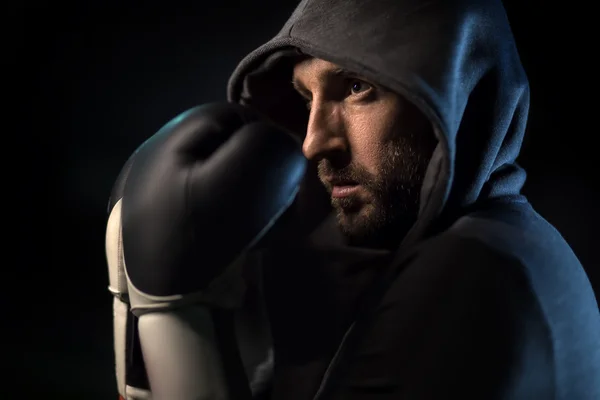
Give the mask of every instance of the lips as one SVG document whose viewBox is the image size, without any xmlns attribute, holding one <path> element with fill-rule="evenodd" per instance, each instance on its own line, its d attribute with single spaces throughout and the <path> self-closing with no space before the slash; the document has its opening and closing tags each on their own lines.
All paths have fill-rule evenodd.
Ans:
<svg viewBox="0 0 600 400">
<path fill-rule="evenodd" d="M 337 186 L 333 186 L 331 194 L 333 198 L 341 198 L 349 196 L 356 192 L 360 186 L 356 184 L 352 184 L 354 185 Z"/>
<path fill-rule="evenodd" d="M 341 198 L 349 196 L 355 192 L 361 186 L 355 181 L 347 180 L 332 178 L 325 179 L 331 189 L 331 194 L 332 198 Z"/>
</svg>

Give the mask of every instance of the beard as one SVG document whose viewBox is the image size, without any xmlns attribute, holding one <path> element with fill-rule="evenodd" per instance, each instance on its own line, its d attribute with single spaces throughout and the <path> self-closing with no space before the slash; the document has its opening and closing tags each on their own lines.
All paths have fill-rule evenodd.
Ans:
<svg viewBox="0 0 600 400">
<path fill-rule="evenodd" d="M 374 248 L 391 248 L 396 247 L 418 218 L 420 191 L 430 155 L 422 151 L 413 139 L 400 137 L 390 143 L 379 153 L 380 167 L 376 173 L 369 172 L 364 166 L 352 162 L 342 165 L 331 157 L 320 161 L 318 167 L 319 178 L 331 195 L 332 189 L 331 184 L 323 179 L 327 176 L 344 181 L 356 182 L 360 186 L 359 190 L 345 197 L 331 199 L 331 204 L 336 212 L 338 225 L 349 245 Z"/>
</svg>

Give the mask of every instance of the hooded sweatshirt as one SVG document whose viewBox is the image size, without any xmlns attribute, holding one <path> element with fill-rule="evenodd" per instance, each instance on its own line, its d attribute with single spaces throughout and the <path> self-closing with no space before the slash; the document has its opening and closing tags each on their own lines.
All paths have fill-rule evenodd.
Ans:
<svg viewBox="0 0 600 400">
<path fill-rule="evenodd" d="M 291 249 L 279 250 L 289 258 L 271 256 L 273 268 L 266 268 L 265 294 L 274 350 L 273 399 L 438 399 L 455 397 L 465 399 L 537 399 L 600 400 L 600 316 L 592 287 L 578 259 L 558 231 L 539 215 L 521 192 L 527 174 L 517 163 L 526 127 L 530 96 L 528 83 L 502 3 L 498 0 L 303 0 L 277 35 L 244 58 L 232 74 L 228 87 L 228 100 L 254 108 L 274 123 L 300 136 L 306 132 L 308 113 L 301 97 L 291 88 L 292 68 L 299 53 L 336 63 L 410 100 L 430 121 L 437 140 L 421 189 L 418 220 L 392 253 L 343 248 L 328 218 L 296 248 L 296 256 L 290 257 Z M 298 198 L 306 215 L 322 213 L 324 196 L 312 169 Z"/>
</svg>

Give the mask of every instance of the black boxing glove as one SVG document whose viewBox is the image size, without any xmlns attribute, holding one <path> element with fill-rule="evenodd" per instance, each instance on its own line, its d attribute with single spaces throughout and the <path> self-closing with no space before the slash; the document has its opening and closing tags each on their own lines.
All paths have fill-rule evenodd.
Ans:
<svg viewBox="0 0 600 400">
<path fill-rule="evenodd" d="M 256 118 L 249 110 L 233 104 L 210 104 L 190 110 L 171 121 L 137 150 L 124 189 L 122 216 L 123 242 L 128 275 L 137 288 L 146 293 L 159 296 L 191 293 L 206 289 L 207 285 L 238 257 L 262 236 L 293 201 L 304 173 L 306 162 L 299 143 L 290 136 Z"/>
<path fill-rule="evenodd" d="M 237 261 L 263 237 L 294 200 L 307 166 L 299 142 L 291 136 L 257 118 L 250 110 L 236 104 L 210 104 L 191 109 L 172 120 L 137 149 L 119 176 L 109 203 L 110 216 L 107 229 L 106 248 L 110 274 L 110 289 L 115 295 L 115 348 L 119 393 L 125 398 L 149 398 L 151 388 L 153 398 L 196 398 L 200 395 L 224 395 L 229 389 L 221 370 L 223 362 L 215 344 L 217 339 L 210 308 L 236 307 L 241 299 L 241 277 Z M 126 375 L 132 364 L 132 349 L 141 350 L 149 383 L 134 385 Z"/>
</svg>

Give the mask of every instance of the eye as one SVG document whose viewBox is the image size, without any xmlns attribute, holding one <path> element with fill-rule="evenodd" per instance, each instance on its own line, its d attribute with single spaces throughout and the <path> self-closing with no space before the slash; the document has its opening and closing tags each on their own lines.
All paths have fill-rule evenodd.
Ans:
<svg viewBox="0 0 600 400">
<path fill-rule="evenodd" d="M 358 80 L 352 80 L 350 83 L 350 90 L 351 94 L 359 94 L 369 90 L 373 87 L 372 86 L 362 81 Z"/>
</svg>

